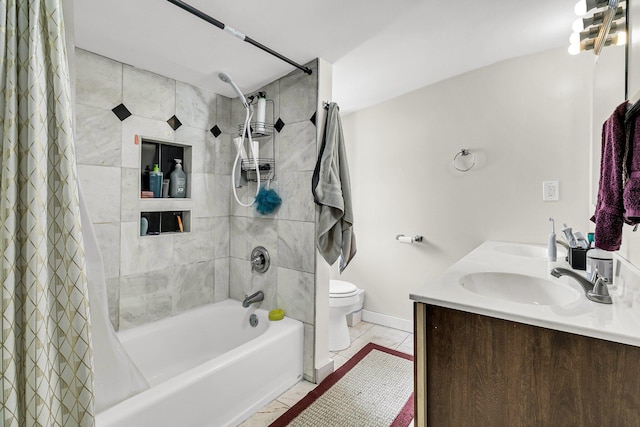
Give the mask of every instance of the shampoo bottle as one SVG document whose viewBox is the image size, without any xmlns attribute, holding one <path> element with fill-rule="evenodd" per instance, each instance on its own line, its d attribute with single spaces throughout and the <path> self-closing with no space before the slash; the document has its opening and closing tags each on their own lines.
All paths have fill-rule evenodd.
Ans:
<svg viewBox="0 0 640 427">
<path fill-rule="evenodd" d="M 159 169 L 158 164 L 154 164 L 154 169 L 150 172 L 149 177 L 150 191 L 152 191 L 154 198 L 158 198 L 162 197 L 162 189 L 163 173 Z"/>
<path fill-rule="evenodd" d="M 172 198 L 186 198 L 186 175 L 182 169 L 181 160 L 179 159 L 175 159 L 176 164 L 175 166 L 175 170 L 171 173 L 170 177 L 169 196 Z"/>
</svg>

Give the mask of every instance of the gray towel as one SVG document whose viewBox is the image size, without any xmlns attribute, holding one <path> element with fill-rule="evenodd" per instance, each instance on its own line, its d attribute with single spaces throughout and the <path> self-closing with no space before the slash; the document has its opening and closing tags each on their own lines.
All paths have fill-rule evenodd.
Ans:
<svg viewBox="0 0 640 427">
<path fill-rule="evenodd" d="M 317 231 L 317 248 L 329 265 L 333 264 L 340 257 L 339 267 L 340 273 L 344 270 L 356 253 L 355 235 L 353 231 L 353 216 L 350 181 L 341 123 L 339 115 L 339 109 L 336 103 L 331 103 L 328 108 L 322 144 L 313 176 L 312 187 L 315 203 L 320 206 L 320 210 Z"/>
</svg>

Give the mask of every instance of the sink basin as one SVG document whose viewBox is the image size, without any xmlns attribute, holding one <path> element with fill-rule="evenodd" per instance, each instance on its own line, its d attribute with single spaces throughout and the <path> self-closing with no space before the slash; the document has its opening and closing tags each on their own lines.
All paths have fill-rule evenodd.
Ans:
<svg viewBox="0 0 640 427">
<path fill-rule="evenodd" d="M 461 285 L 468 291 L 484 296 L 522 304 L 543 305 L 563 305 L 571 303 L 583 297 L 579 291 L 566 284 L 531 276 L 511 273 L 491 272 L 479 272 L 466 275 L 460 279 Z"/>
<path fill-rule="evenodd" d="M 531 258 L 547 258 L 547 247 L 541 246 L 529 245 L 531 246 L 521 245 L 511 245 L 505 244 L 493 248 L 495 251 L 506 254 L 515 256 Z M 564 248 L 558 245 L 557 250 L 557 254 L 558 258 L 563 258 L 566 256 L 566 252 Z"/>
</svg>

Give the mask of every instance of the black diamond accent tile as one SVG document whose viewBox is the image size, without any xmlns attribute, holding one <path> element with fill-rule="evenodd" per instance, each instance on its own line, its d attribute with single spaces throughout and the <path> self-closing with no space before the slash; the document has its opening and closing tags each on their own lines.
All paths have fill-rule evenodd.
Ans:
<svg viewBox="0 0 640 427">
<path fill-rule="evenodd" d="M 132 115 L 131 112 L 127 109 L 125 105 L 122 103 L 112 109 L 112 112 L 117 116 L 120 121 L 123 121 L 127 118 Z"/>
<path fill-rule="evenodd" d="M 213 125 L 215 126 L 211 128 L 210 131 L 216 138 L 221 134 L 223 133 L 217 125 Z"/>
<path fill-rule="evenodd" d="M 275 122 L 274 128 L 280 133 L 282 129 L 285 125 L 285 124 L 279 117 L 276 123 Z"/>
<path fill-rule="evenodd" d="M 315 111 L 313 115 L 310 119 L 310 121 L 314 124 L 312 125 L 316 126 L 316 115 Z"/>
<path fill-rule="evenodd" d="M 167 122 L 171 127 L 173 130 L 177 130 L 182 124 L 176 116 L 175 115 L 173 116 L 167 120 Z"/>
</svg>

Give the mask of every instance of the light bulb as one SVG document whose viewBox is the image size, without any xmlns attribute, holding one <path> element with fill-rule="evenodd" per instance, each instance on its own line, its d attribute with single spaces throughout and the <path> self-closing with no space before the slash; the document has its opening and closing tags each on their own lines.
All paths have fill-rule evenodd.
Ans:
<svg viewBox="0 0 640 427">
<path fill-rule="evenodd" d="M 579 44 L 581 40 L 580 39 L 580 34 L 577 32 L 573 32 L 575 33 L 572 33 L 569 39 L 570 44 Z"/>
<path fill-rule="evenodd" d="M 578 33 L 584 30 L 584 23 L 582 18 L 579 18 L 575 20 L 572 26 L 573 31 L 577 33 Z"/>
<path fill-rule="evenodd" d="M 574 13 L 575 11 L 576 15 L 581 16 L 585 15 L 587 12 L 587 7 L 586 0 L 581 0 L 575 5 L 574 9 Z"/>
<path fill-rule="evenodd" d="M 571 55 L 575 55 L 579 54 L 581 50 L 580 45 L 581 44 L 571 44 L 568 48 L 568 53 Z"/>
<path fill-rule="evenodd" d="M 616 34 L 616 45 L 625 45 L 627 41 L 627 34 L 625 31 L 621 31 Z"/>
</svg>

